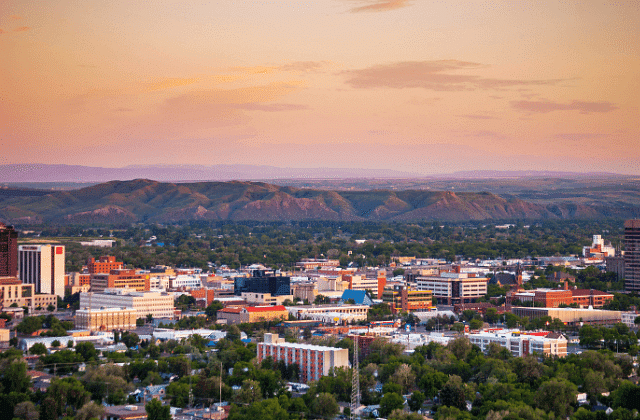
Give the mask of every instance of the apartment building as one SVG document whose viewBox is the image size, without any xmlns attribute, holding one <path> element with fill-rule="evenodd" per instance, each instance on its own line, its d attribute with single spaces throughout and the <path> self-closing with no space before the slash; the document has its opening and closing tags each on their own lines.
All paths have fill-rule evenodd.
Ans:
<svg viewBox="0 0 640 420">
<path fill-rule="evenodd" d="M 137 317 L 142 318 L 150 314 L 155 318 L 174 318 L 174 296 L 165 292 L 147 291 L 136 291 L 132 289 L 114 288 L 116 289 L 105 289 L 103 292 L 97 293 L 92 292 L 80 294 L 80 309 L 119 308 L 126 308 L 135 309 L 138 313 Z"/>
<path fill-rule="evenodd" d="M 136 321 L 138 317 L 138 313 L 136 309 L 116 308 L 101 308 L 97 309 L 81 309 L 76 311 L 75 316 L 75 328 L 84 330 L 97 331 L 128 330 L 136 328 Z"/>
<path fill-rule="evenodd" d="M 20 245 L 18 248 L 18 269 L 19 277 L 22 282 L 34 285 L 36 293 L 53 294 L 64 298 L 65 288 L 65 247 L 61 245 Z"/>
<path fill-rule="evenodd" d="M 442 272 L 437 276 L 419 276 L 415 278 L 417 290 L 422 291 L 432 291 L 433 295 L 437 300 L 441 304 L 453 305 L 463 303 L 472 303 L 487 293 L 487 286 L 489 279 L 476 277 L 474 273 L 461 273 L 459 267 L 455 267 L 454 272 Z"/>
<path fill-rule="evenodd" d="M 562 334 L 552 334 L 548 332 L 527 334 L 518 331 L 497 330 L 493 331 L 483 331 L 476 333 L 466 334 L 472 344 L 479 346 L 483 352 L 486 352 L 491 343 L 495 343 L 509 350 L 514 357 L 521 357 L 533 354 L 563 357 L 567 355 L 567 340 Z"/>
<path fill-rule="evenodd" d="M 107 273 L 99 273 L 91 275 L 91 292 L 102 292 L 107 289 L 116 288 L 129 288 L 141 292 L 150 290 L 150 275 L 145 273 L 138 273 L 133 269 L 114 269 Z"/>
<path fill-rule="evenodd" d="M 343 349 L 332 347 L 328 347 L 294 343 L 286 343 L 284 339 L 275 334 L 266 333 L 264 336 L 264 342 L 258 343 L 257 356 L 259 362 L 269 357 L 276 361 L 284 361 L 285 365 L 295 364 L 299 366 L 300 378 L 302 383 L 318 380 L 323 376 L 329 375 L 333 369 L 344 367 L 349 368 L 349 360 L 348 349 Z"/>
</svg>

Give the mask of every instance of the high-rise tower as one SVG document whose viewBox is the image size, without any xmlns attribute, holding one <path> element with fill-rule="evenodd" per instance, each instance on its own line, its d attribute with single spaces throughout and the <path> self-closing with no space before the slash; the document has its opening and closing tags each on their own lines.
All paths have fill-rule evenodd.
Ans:
<svg viewBox="0 0 640 420">
<path fill-rule="evenodd" d="M 20 245 L 18 248 L 18 260 L 19 278 L 25 283 L 34 284 L 35 293 L 54 294 L 64 298 L 65 254 L 65 247 L 61 245 Z"/>
<path fill-rule="evenodd" d="M 0 224 L 0 277 L 4 276 L 17 277 L 17 259 L 18 255 L 17 248 L 17 233 L 12 226 L 7 226 L 1 223 Z"/>
<path fill-rule="evenodd" d="M 625 274 L 625 291 L 640 292 L 640 219 L 625 220 L 625 250 L 624 254 Z"/>
</svg>

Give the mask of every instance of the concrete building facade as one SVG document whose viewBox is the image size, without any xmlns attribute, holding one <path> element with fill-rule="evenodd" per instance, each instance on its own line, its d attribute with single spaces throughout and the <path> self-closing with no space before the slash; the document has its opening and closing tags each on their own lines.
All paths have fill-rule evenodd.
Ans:
<svg viewBox="0 0 640 420">
<path fill-rule="evenodd" d="M 137 318 L 142 318 L 150 314 L 155 318 L 173 318 L 175 313 L 174 300 L 173 295 L 162 292 L 140 292 L 130 289 L 106 289 L 101 293 L 96 293 L 92 292 L 80 294 L 80 309 L 119 308 L 126 308 L 135 309 L 138 313 Z"/>
</svg>

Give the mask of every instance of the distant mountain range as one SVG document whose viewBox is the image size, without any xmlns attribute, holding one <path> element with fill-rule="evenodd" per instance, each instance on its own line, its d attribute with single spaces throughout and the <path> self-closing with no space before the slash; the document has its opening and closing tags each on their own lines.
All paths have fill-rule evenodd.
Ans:
<svg viewBox="0 0 640 420">
<path fill-rule="evenodd" d="M 214 165 L 210 166 L 200 165 L 137 165 L 120 168 L 109 168 L 72 165 L 22 164 L 0 165 L 0 182 L 4 183 L 63 182 L 85 183 L 90 182 L 107 182 L 113 180 L 151 179 L 162 181 L 178 182 L 191 181 L 265 180 L 295 178 L 333 179 L 348 178 L 395 178 L 420 177 L 420 174 L 393 170 L 363 169 L 319 168 L 282 168 L 271 166 L 245 165 Z"/>
<path fill-rule="evenodd" d="M 437 179 L 442 178 L 459 179 L 516 178 L 529 177 L 561 177 L 578 179 L 607 176 L 621 176 L 608 173 L 585 173 L 546 171 L 465 171 L 446 174 L 439 174 L 427 176 L 411 172 L 383 169 L 335 168 L 283 168 L 271 166 L 245 165 L 136 165 L 119 168 L 94 167 L 77 165 L 22 164 L 12 164 L 8 165 L 0 165 L 0 184 L 25 183 L 99 183 L 115 180 L 151 179 L 171 182 L 204 181 L 256 180 L 261 181 L 296 179 L 324 179 L 329 180 L 374 178 L 383 179 L 402 178 Z"/>
<path fill-rule="evenodd" d="M 622 203 L 588 202 L 566 199 L 541 203 L 526 201 L 516 197 L 504 197 L 488 192 L 465 193 L 446 191 L 414 190 L 397 191 L 385 190 L 353 191 L 338 191 L 284 187 L 271 184 L 245 181 L 218 182 L 169 183 L 140 179 L 128 181 L 112 181 L 70 191 L 49 191 L 8 188 L 0 189 L 0 221 L 16 225 L 47 223 L 100 224 L 119 224 L 137 222 L 155 222 L 166 223 L 190 220 L 234 220 L 281 221 L 304 220 L 367 221 L 409 221 L 428 220 L 451 221 L 478 220 L 528 220 L 574 218 L 625 217 L 640 217 L 640 206 L 630 202 Z"/>
</svg>

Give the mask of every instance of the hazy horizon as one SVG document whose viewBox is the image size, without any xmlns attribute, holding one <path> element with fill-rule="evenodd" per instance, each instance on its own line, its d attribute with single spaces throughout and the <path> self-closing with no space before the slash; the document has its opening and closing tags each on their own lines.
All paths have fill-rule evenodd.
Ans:
<svg viewBox="0 0 640 420">
<path fill-rule="evenodd" d="M 607 172 L 625 175 L 640 175 L 640 80 L 640 8 L 636 2 L 587 2 L 565 1 L 524 2 L 494 1 L 324 0 L 309 3 L 277 0 L 259 3 L 223 1 L 210 4 L 185 4 L 168 0 L 138 4 L 120 0 L 105 2 L 9 0 L 0 12 L 0 48 L 7 60 L 0 70 L 0 144 L 4 150 L 0 165 L 35 163 L 78 165 L 108 168 L 155 165 L 263 165 L 277 168 L 391 170 L 426 175 L 482 170 L 510 171 Z"/>
</svg>

